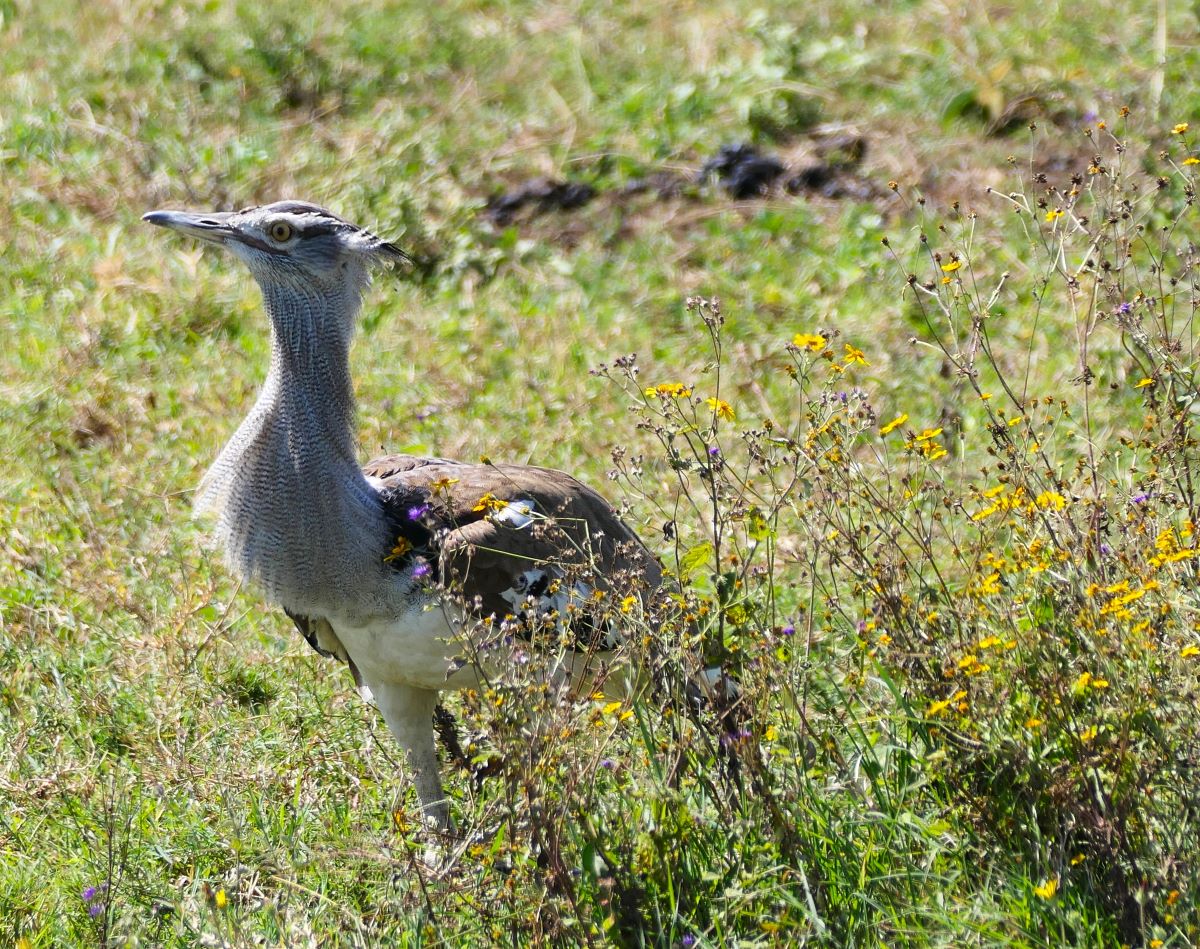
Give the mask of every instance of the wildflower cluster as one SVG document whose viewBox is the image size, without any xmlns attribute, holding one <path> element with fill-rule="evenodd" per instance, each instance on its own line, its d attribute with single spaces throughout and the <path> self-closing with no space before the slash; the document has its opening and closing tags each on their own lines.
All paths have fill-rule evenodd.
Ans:
<svg viewBox="0 0 1200 949">
<path fill-rule="evenodd" d="M 1196 932 L 1166 905 L 1170 894 L 1198 886 L 1193 873 L 1148 870 L 1188 861 L 1164 836 L 1179 810 L 1195 807 L 1194 751 L 1174 720 L 1189 704 L 1198 678 L 1187 662 L 1200 655 L 1200 614 L 1195 597 L 1196 440 L 1193 433 L 1200 356 L 1191 327 L 1200 307 L 1194 269 L 1191 160 L 1163 152 L 1164 172 L 1150 190 L 1124 164 L 1124 145 L 1106 127 L 1087 172 L 1061 184 L 1037 174 L 1032 191 L 1015 190 L 1004 196 L 1043 255 L 1039 260 L 1039 303 L 1072 315 L 1075 370 L 1060 393 L 1035 396 L 1023 389 L 1012 362 L 999 356 L 1005 329 L 995 315 L 1015 290 L 1008 275 L 966 244 L 938 253 L 923 234 L 912 266 L 888 246 L 912 299 L 928 321 L 927 343 L 942 353 L 960 395 L 974 394 L 975 427 L 955 419 L 964 478 L 938 475 L 904 491 L 907 510 L 859 509 L 858 532 L 896 537 L 901 552 L 888 558 L 857 543 L 842 551 L 864 577 L 864 612 L 888 627 L 888 650 L 871 650 L 880 667 L 922 700 L 910 734 L 940 752 L 946 784 L 977 791 L 975 814 L 998 834 L 1037 820 L 1040 836 L 1071 859 L 1034 847 L 1028 855 L 1047 869 L 1033 893 L 1045 902 L 1071 900 L 1077 886 L 1097 894 L 1093 866 L 1111 873 L 1101 893 L 1126 940 Z M 903 443 L 908 455 L 935 461 L 943 452 L 920 447 L 945 432 L 931 428 Z M 975 215 L 958 214 L 936 228 L 943 240 L 971 233 Z M 903 425 L 899 416 L 879 430 L 882 437 Z M 1185 137 L 1182 122 L 1170 134 Z"/>
<path fill-rule="evenodd" d="M 628 400 L 639 444 L 613 448 L 610 475 L 643 512 L 642 535 L 663 554 L 666 582 L 655 594 L 626 579 L 596 590 L 585 553 L 557 582 L 565 613 L 593 618 L 594 642 L 571 640 L 555 612 L 535 614 L 518 602 L 470 640 L 487 685 L 462 694 L 459 711 L 470 727 L 460 765 L 475 783 L 490 773 L 500 781 L 480 820 L 506 829 L 491 843 L 472 844 L 473 901 L 500 920 L 511 894 L 545 888 L 535 916 L 557 939 L 632 941 L 667 917 L 688 921 L 671 939 L 685 945 L 694 933 L 818 933 L 841 944 L 870 941 L 855 906 L 883 904 L 939 882 L 932 868 L 947 845 L 984 865 L 998 852 L 1016 854 L 1032 932 L 1069 933 L 1083 909 L 1108 914 L 1113 937 L 1129 944 L 1195 940 L 1200 863 L 1178 815 L 1200 813 L 1193 704 L 1200 677 L 1200 602 L 1196 598 L 1197 442 L 1193 434 L 1200 356 L 1192 329 L 1200 309 L 1190 205 L 1194 162 L 1168 148 L 1162 186 L 1144 187 L 1108 126 L 1096 127 L 1089 164 L 1059 183 L 1041 176 L 1001 197 L 1034 254 L 1021 279 L 999 268 L 969 213 L 926 222 L 909 255 L 886 239 L 881 267 L 895 267 L 897 292 L 919 327 L 912 345 L 937 356 L 940 373 L 919 394 L 880 382 L 899 357 L 840 328 L 797 315 L 751 379 L 729 378 L 724 315 L 717 300 L 690 298 L 685 311 L 707 346 L 704 363 L 651 376 L 632 355 L 595 370 Z M 1055 332 L 1056 382 L 1035 392 L 1028 308 L 1048 314 L 1037 332 Z M 888 831 L 887 862 L 874 863 L 879 825 Z M 896 853 L 907 855 L 912 877 L 896 879 Z M 496 511 L 506 502 L 485 495 L 476 510 Z M 500 643 L 516 661 L 488 663 Z"/>
<path fill-rule="evenodd" d="M 632 357 L 601 371 L 629 392 L 642 430 L 657 442 L 677 492 L 666 522 L 684 627 L 676 640 L 739 672 L 740 724 L 719 740 L 720 753 L 753 781 L 755 799 L 768 811 L 813 779 L 847 780 L 840 763 L 877 757 L 877 742 L 907 750 L 919 786 L 940 795 L 972 825 L 1003 840 L 1029 863 L 1031 896 L 1051 915 L 1086 898 L 1106 906 L 1122 939 L 1185 938 L 1200 921 L 1169 896 L 1199 888 L 1190 847 L 1169 832 L 1179 814 L 1199 807 L 1194 743 L 1177 723 L 1187 719 L 1200 668 L 1200 609 L 1195 598 L 1196 440 L 1193 433 L 1200 356 L 1191 327 L 1200 307 L 1191 219 L 1192 165 L 1167 153 L 1168 169 L 1153 190 L 1124 168 L 1123 144 L 1107 128 L 1088 167 L 1060 184 L 1042 176 L 1003 197 L 1036 248 L 1036 287 L 1024 288 L 991 261 L 974 236 L 975 216 L 959 213 L 928 228 L 946 247 L 921 234 L 909 263 L 889 240 L 883 244 L 926 331 L 915 339 L 942 359 L 948 408 L 933 414 L 916 402 L 876 410 L 875 395 L 847 378 L 875 355 L 832 327 L 797 325 L 781 343 L 776 369 L 792 390 L 758 386 L 777 396 L 752 426 L 721 375 L 721 312 L 714 300 L 689 301 L 716 357 L 694 380 L 643 385 Z M 1064 379 L 1053 392 L 1031 392 L 1001 311 L 1028 297 L 1067 317 Z M 612 476 L 637 491 L 653 460 L 618 451 Z M 865 718 L 888 736 L 867 742 L 848 723 Z M 778 854 L 796 843 L 784 835 L 772 842 Z"/>
</svg>

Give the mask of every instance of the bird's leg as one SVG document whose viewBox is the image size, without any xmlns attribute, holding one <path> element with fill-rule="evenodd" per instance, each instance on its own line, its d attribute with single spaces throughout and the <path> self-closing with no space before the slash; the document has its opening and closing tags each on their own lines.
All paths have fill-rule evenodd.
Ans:
<svg viewBox="0 0 1200 949">
<path fill-rule="evenodd" d="M 440 778 L 434 740 L 433 715 L 438 699 L 438 692 L 392 683 L 377 684 L 368 682 L 378 707 L 394 737 L 405 750 L 425 822 L 437 830 L 450 830 L 448 803 L 444 795 Z"/>
</svg>

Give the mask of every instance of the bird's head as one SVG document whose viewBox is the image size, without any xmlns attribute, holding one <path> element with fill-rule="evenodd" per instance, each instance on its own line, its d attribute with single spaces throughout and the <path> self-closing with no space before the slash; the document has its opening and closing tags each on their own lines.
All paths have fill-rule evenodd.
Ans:
<svg viewBox="0 0 1200 949">
<path fill-rule="evenodd" d="M 293 288 L 305 293 L 346 290 L 361 291 L 374 264 L 409 259 L 400 249 L 321 207 L 301 201 L 283 201 L 233 212 L 200 213 L 169 210 L 149 211 L 142 220 L 212 243 L 225 246 L 246 263 L 265 293 L 278 286 Z"/>
</svg>

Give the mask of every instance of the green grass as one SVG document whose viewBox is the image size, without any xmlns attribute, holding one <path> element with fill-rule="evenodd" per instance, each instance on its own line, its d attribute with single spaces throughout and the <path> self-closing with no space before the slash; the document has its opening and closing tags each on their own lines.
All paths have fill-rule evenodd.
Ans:
<svg viewBox="0 0 1200 949">
<path fill-rule="evenodd" d="M 1187 138 L 1171 126 L 1197 118 L 1195 12 L 1182 5 L 1112 1 L 1096 9 L 1024 0 L 967 13 L 928 3 L 479 4 L 78 4 L 0 0 L 0 327 L 0 546 L 0 943 L 30 945 L 641 943 L 887 945 L 1189 945 L 1197 939 L 1195 696 L 1195 579 L 1186 559 L 1153 573 L 1154 542 L 1192 517 L 1195 337 Z M 449 781 L 460 825 L 479 839 L 441 879 L 425 870 L 398 751 L 343 669 L 313 655 L 280 615 L 231 582 L 190 520 L 190 493 L 249 403 L 266 368 L 266 327 L 250 277 L 230 258 L 169 239 L 138 221 L 152 207 L 227 208 L 289 196 L 320 201 L 427 259 L 427 273 L 373 290 L 354 357 L 364 459 L 383 447 L 565 467 L 631 505 L 631 518 L 668 562 L 696 550 L 690 607 L 709 607 L 702 646 L 743 670 L 749 737 L 720 752 L 718 722 L 684 725 L 647 701 L 626 718 L 587 701 L 526 722 L 527 681 L 509 683 L 508 707 L 477 695 L 453 705 L 484 751 L 538 750 L 477 790 L 461 775 Z M 785 195 L 735 203 L 710 184 L 665 201 L 614 195 L 633 178 L 665 168 L 690 176 L 723 143 L 751 139 L 803 167 L 820 138 L 849 132 L 866 140 L 863 199 Z M 1069 287 L 1055 260 L 1074 268 L 1090 254 L 1084 230 L 1047 219 L 1076 172 L 1096 223 L 1127 198 L 1143 235 L 1112 225 L 1110 255 L 1129 237 L 1131 267 Z M 536 174 L 573 178 L 603 190 L 589 206 L 497 230 L 480 214 L 491 195 Z M 714 513 L 703 477 L 668 465 L 668 448 L 719 438 L 729 462 Z M 1094 316 L 1143 291 L 1151 341 Z M 1028 493 L 1011 518 L 978 515 L 1001 480 Z M 711 340 L 691 295 L 721 299 L 719 392 Z M 1115 620 L 1102 586 L 1160 584 Z M 694 386 L 700 407 L 646 397 L 642 387 L 679 380 Z M 1018 515 L 1046 489 L 1071 501 L 1063 513 Z M 955 371 L 982 315 L 987 336 L 969 375 Z M 830 357 L 786 349 L 797 332 L 826 335 Z M 639 380 L 589 372 L 636 351 Z M 911 436 L 936 427 L 949 454 L 932 459 Z M 719 395 L 738 412 L 716 429 L 702 398 Z M 864 399 L 828 429 L 838 393 L 858 388 Z M 618 445 L 641 471 L 608 482 Z M 1019 644 L 993 659 L 976 647 L 991 635 Z M 769 441 L 762 419 L 816 454 Z M 715 522 L 732 545 L 702 557 Z M 966 709 L 928 710 L 963 687 Z M 861 348 L 870 364 L 842 366 L 846 343 Z M 1013 442 L 991 433 L 1028 411 Z M 1025 215 L 987 188 L 1029 197 Z M 911 421 L 884 437 L 879 426 L 904 412 Z M 1070 555 L 1031 571 L 1046 548 Z M 1085 559 L 1104 540 L 1117 560 Z M 770 460 L 740 469 L 754 446 Z M 738 501 L 750 480 L 757 514 Z M 1088 175 L 1095 154 L 1113 173 Z"/>
</svg>

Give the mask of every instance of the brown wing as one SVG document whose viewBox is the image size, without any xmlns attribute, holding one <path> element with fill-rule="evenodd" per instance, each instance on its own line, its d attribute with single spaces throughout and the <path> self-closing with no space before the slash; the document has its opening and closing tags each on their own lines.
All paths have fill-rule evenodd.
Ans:
<svg viewBox="0 0 1200 949">
<path fill-rule="evenodd" d="M 662 580 L 658 563 L 608 502 L 591 489 L 564 472 L 530 466 L 464 463 L 408 456 L 391 456 L 370 462 L 364 473 L 382 481 L 382 493 L 398 537 L 417 554 L 436 559 L 439 579 L 482 616 L 514 613 L 514 599 L 527 595 L 538 597 L 565 583 L 587 591 L 653 590 Z"/>
<path fill-rule="evenodd" d="M 301 615 L 284 608 L 284 612 L 294 623 L 310 646 L 320 655 L 340 660 L 348 665 L 353 676 L 356 688 L 362 689 L 363 683 L 361 675 L 356 665 L 340 642 L 327 619 L 320 617 L 315 618 Z"/>
</svg>

